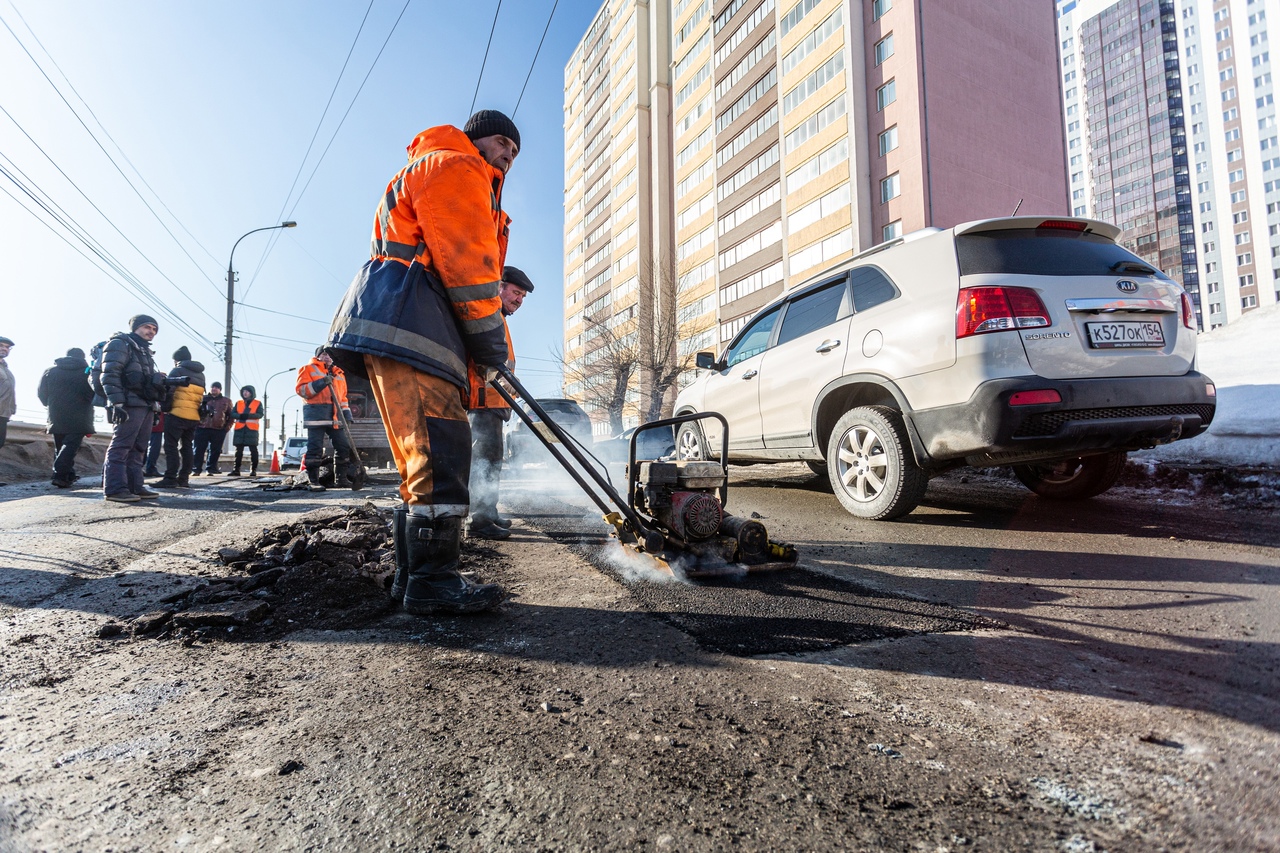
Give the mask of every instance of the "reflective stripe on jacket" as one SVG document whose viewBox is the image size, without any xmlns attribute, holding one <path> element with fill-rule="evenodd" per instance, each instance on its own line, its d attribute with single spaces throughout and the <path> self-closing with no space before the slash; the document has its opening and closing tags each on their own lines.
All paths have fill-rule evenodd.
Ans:
<svg viewBox="0 0 1280 853">
<path fill-rule="evenodd" d="M 468 359 L 469 398 L 468 409 L 482 409 L 487 408 L 510 409 L 509 405 L 498 392 L 494 391 L 484 380 L 483 370 L 473 360 Z M 515 366 L 514 349 L 504 317 L 504 329 L 509 355 L 505 365 L 514 372 Z"/>
<path fill-rule="evenodd" d="M 247 402 L 242 399 L 236 402 L 233 408 L 235 420 L 234 428 L 237 432 L 246 429 L 257 433 L 259 427 L 258 420 L 263 417 L 261 401 L 254 399 Z M 242 421 L 237 418 L 243 416 L 247 419 Z"/>
<path fill-rule="evenodd" d="M 488 365 L 503 363 L 508 356 L 498 291 L 505 258 L 510 218 L 500 208 L 503 173 L 488 164 L 461 129 L 442 125 L 420 133 L 408 148 L 409 164 L 395 176 L 387 188 L 376 212 L 370 258 L 350 286 L 333 320 L 328 341 L 336 360 L 345 368 L 364 376 L 363 353 L 390 358 L 467 388 L 467 357 Z"/>
<path fill-rule="evenodd" d="M 303 425 L 309 427 L 329 426 L 340 429 L 343 424 L 337 410 L 349 411 L 346 382 L 344 371 L 336 366 L 327 366 L 317 358 L 313 358 L 310 362 L 299 369 L 297 374 L 296 391 L 306 402 L 303 407 Z M 316 388 L 313 383 L 328 374 L 332 379 L 332 383 L 326 387 Z M 335 398 L 338 404 L 334 405 Z"/>
</svg>

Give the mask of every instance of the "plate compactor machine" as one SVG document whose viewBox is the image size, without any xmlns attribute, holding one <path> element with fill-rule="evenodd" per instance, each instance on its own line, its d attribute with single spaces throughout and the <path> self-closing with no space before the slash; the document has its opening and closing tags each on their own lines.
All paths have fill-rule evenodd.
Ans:
<svg viewBox="0 0 1280 853">
<path fill-rule="evenodd" d="M 796 548 L 769 540 L 765 527 L 758 521 L 726 514 L 728 487 L 728 423 L 720 413 L 693 414 L 650 422 L 637 428 L 631 437 L 628 454 L 626 499 L 616 491 L 602 465 L 544 411 L 506 366 L 497 368 L 501 380 L 491 384 L 566 471 L 601 510 L 621 546 L 643 557 L 652 569 L 665 574 L 688 578 L 742 575 L 747 572 L 785 568 L 797 564 Z M 719 419 L 723 427 L 720 460 L 637 460 L 637 440 L 642 432 L 709 418 Z M 580 471 L 564 456 L 565 451 L 580 465 Z M 522 406 L 504 383 L 523 400 Z"/>
</svg>

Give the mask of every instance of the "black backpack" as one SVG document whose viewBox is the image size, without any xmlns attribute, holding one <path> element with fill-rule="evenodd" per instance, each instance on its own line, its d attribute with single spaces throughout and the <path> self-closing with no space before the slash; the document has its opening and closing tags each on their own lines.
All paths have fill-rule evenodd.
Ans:
<svg viewBox="0 0 1280 853">
<path fill-rule="evenodd" d="M 90 381 L 94 394 L 93 405 L 99 407 L 107 407 L 107 398 L 101 379 L 103 352 L 108 341 L 104 340 L 94 345 L 90 352 Z"/>
</svg>

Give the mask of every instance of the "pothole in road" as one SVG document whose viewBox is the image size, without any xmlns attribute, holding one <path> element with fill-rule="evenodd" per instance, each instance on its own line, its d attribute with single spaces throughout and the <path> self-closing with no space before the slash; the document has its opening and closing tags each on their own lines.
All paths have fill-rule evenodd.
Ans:
<svg viewBox="0 0 1280 853">
<path fill-rule="evenodd" d="M 544 531 L 618 581 L 643 610 L 689 635 L 705 650 L 741 656 L 805 653 L 876 640 L 913 635 L 1004 628 L 1006 624 L 951 607 L 875 590 L 801 567 L 779 571 L 750 574 L 743 579 L 676 583 L 631 582 L 601 557 L 605 537 L 585 537 L 576 533 Z"/>
</svg>

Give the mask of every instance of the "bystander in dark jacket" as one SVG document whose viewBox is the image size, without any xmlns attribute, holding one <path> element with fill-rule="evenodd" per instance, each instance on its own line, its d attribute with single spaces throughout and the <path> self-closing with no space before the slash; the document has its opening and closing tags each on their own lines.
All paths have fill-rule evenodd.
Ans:
<svg viewBox="0 0 1280 853">
<path fill-rule="evenodd" d="M 164 399 L 165 377 L 156 367 L 150 343 L 158 332 L 158 323 L 153 317 L 139 314 L 130 319 L 130 333 L 118 332 L 105 344 L 101 364 L 101 382 L 107 403 L 108 419 L 113 426 L 113 436 L 106 455 L 103 486 L 106 501 L 135 502 L 141 499 L 158 497 L 158 493 L 146 488 L 143 477 L 146 450 L 158 402 Z"/>
<path fill-rule="evenodd" d="M 0 449 L 4 446 L 7 435 L 7 424 L 16 412 L 16 394 L 13 374 L 8 367 L 6 359 L 14 342 L 6 337 L 0 337 Z"/>
<path fill-rule="evenodd" d="M 204 396 L 202 407 L 205 413 L 196 432 L 194 474 L 198 476 L 203 469 L 210 475 L 219 473 L 218 462 L 225 438 L 232 424 L 232 401 L 222 394 L 222 383 L 214 381 L 209 387 L 209 393 Z"/>
<path fill-rule="evenodd" d="M 88 365 L 83 349 L 70 348 L 65 357 L 55 359 L 55 365 L 43 373 L 37 391 L 40 402 L 48 408 L 48 432 L 53 436 L 55 444 L 55 457 L 52 474 L 52 485 L 61 488 L 70 487 L 78 478 L 73 465 L 84 437 L 94 433 L 93 392 L 88 379 Z"/>
</svg>

